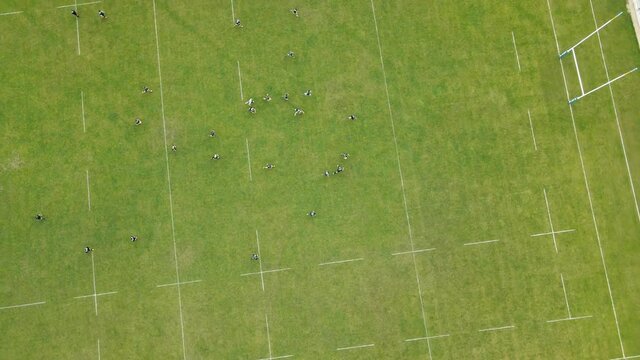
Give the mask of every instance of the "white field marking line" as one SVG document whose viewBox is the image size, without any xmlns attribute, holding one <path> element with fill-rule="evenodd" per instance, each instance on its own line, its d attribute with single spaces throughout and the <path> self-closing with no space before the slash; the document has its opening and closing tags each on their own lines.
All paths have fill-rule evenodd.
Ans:
<svg viewBox="0 0 640 360">
<path fill-rule="evenodd" d="M 194 281 L 189 281 L 177 283 L 173 283 L 167 284 L 158 285 L 156 286 L 157 288 L 162 287 L 174 286 L 179 285 L 189 284 L 194 283 L 198 283 L 202 281 L 203 280 L 192 280 Z"/>
<path fill-rule="evenodd" d="M 616 105 L 612 88 L 609 83 L 610 96 L 611 96 L 613 110 L 615 115 L 618 132 L 620 139 L 621 146 L 624 157 L 630 185 L 634 201 L 637 217 L 640 222 L 640 209 L 636 195 L 635 189 L 631 173 L 628 159 L 623 136 Z M 610 77 L 603 49 L 603 47 L 599 33 L 597 35 L 605 71 L 607 77 L 607 81 L 609 81 Z M 591 8 L 595 26 L 597 27 L 597 22 L 595 17 L 595 13 L 593 7 L 592 1 L 590 0 Z"/>
<path fill-rule="evenodd" d="M 91 209 L 91 199 L 90 188 L 89 173 L 87 168 L 86 173 L 87 190 L 88 194 L 88 206 L 89 212 Z"/>
<path fill-rule="evenodd" d="M 78 51 L 78 55 L 80 55 L 80 43 L 79 26 L 79 18 L 77 17 L 75 17 L 76 22 L 77 38 Z M 77 5 L 77 0 L 75 0 L 75 4 L 74 4 L 77 9 L 78 3 Z"/>
<path fill-rule="evenodd" d="M 624 360 L 629 359 L 640 358 L 640 355 L 636 355 L 632 356 L 628 356 L 612 359 L 610 360 Z"/>
<path fill-rule="evenodd" d="M 582 171 L 589 202 L 595 232 L 601 260 L 605 276 L 609 296 L 619 341 L 623 358 L 626 357 L 621 335 L 618 318 L 607 269 L 598 226 L 593 206 L 593 202 L 590 190 L 578 135 L 572 105 L 569 103 L 569 108 L 572 121 L 572 125 L 574 133 Z M 565 91 L 565 94 L 568 100 L 570 99 L 563 63 L 561 58 L 559 58 Z M 550 5 L 549 0 L 547 0 L 547 3 L 557 48 L 559 53 L 559 47 Z"/>
<path fill-rule="evenodd" d="M 564 230 L 549 232 L 535 234 L 532 234 L 531 237 L 535 237 L 548 235 L 565 233 L 577 231 L 574 229 L 567 229 L 565 230 Z"/>
<path fill-rule="evenodd" d="M 252 176 L 251 163 L 249 147 L 248 139 L 246 137 L 246 145 L 247 153 L 248 163 L 249 171 L 250 181 L 252 181 Z"/>
<path fill-rule="evenodd" d="M 260 250 L 259 237 L 258 231 L 256 228 L 256 240 L 257 244 L 258 258 L 260 271 L 259 273 L 261 278 L 261 282 L 262 290 L 265 291 L 264 278 L 264 274 L 262 266 L 262 258 Z"/>
<path fill-rule="evenodd" d="M 589 315 L 587 316 L 572 317 L 561 319 L 548 320 L 547 323 L 552 323 L 566 321 L 578 320 L 583 319 L 590 318 L 593 316 Z"/>
<path fill-rule="evenodd" d="M 535 151 L 538 151 L 537 144 L 534 132 L 530 110 L 528 108 L 528 117 L 531 131 L 534 147 Z"/>
<path fill-rule="evenodd" d="M 271 273 L 284 271 L 291 270 L 291 268 L 280 268 L 282 269 L 267 270 L 258 272 L 246 273 L 239 275 L 242 276 L 256 275 L 260 274 Z"/>
<path fill-rule="evenodd" d="M 413 254 L 421 252 L 427 252 L 436 250 L 436 248 L 429 248 L 427 249 L 421 249 L 409 251 L 402 252 L 392 253 L 392 257 L 393 256 L 408 254 Z"/>
<path fill-rule="evenodd" d="M 597 91 L 606 86 L 610 86 L 611 84 L 624 77 L 631 73 L 632 73 L 638 70 L 638 67 L 636 67 L 603 84 L 591 90 L 584 94 L 573 99 L 570 99 L 569 102 L 571 103 L 576 101 L 596 91 Z"/>
<path fill-rule="evenodd" d="M 97 342 L 98 350 L 98 360 L 102 359 L 101 358 L 100 345 L 100 341 L 98 338 Z"/>
<path fill-rule="evenodd" d="M 366 344 L 364 345 L 353 346 L 349 347 L 337 348 L 336 351 L 350 350 L 355 349 L 361 348 L 372 347 L 376 345 L 374 344 Z"/>
<path fill-rule="evenodd" d="M 323 266 L 327 265 L 340 264 L 345 263 L 359 261 L 361 261 L 365 258 L 357 258 L 353 259 L 343 260 L 330 262 L 322 263 L 318 264 L 318 266 Z"/>
<path fill-rule="evenodd" d="M 423 340 L 439 338 L 448 337 L 451 335 L 447 334 L 442 334 L 444 335 L 439 335 L 427 337 L 423 337 L 408 339 L 404 340 L 404 342 L 410 342 Z"/>
<path fill-rule="evenodd" d="M 467 243 L 463 244 L 463 246 L 468 246 L 484 244 L 498 242 L 501 240 L 496 239 L 495 240 L 491 240 L 475 242 Z"/>
<path fill-rule="evenodd" d="M 0 16 L 11 15 L 23 13 L 23 11 L 15 11 L 13 12 L 1 13 Z"/>
<path fill-rule="evenodd" d="M 183 359 L 186 360 L 186 351 L 184 329 L 184 325 L 182 305 L 180 284 L 179 267 L 177 255 L 177 248 L 175 234 L 175 224 L 173 211 L 173 207 L 171 183 L 171 178 L 169 162 L 166 122 L 163 97 L 163 85 L 161 72 L 161 68 L 158 30 L 156 5 L 155 0 L 152 0 L 153 4 L 154 24 L 158 69 L 160 90 L 161 110 L 162 117 L 164 145 L 168 187 L 172 236 L 176 274 L 176 278 L 179 306 L 179 316 L 180 320 L 183 354 Z"/>
<path fill-rule="evenodd" d="M 59 6 L 57 7 L 58 9 L 62 8 L 75 7 L 79 6 L 88 5 L 100 3 L 103 1 L 96 1 L 84 3 L 77 4 L 77 0 L 75 4 Z"/>
<path fill-rule="evenodd" d="M 258 360 L 273 360 L 287 358 L 293 357 L 295 355 L 286 355 L 282 356 L 278 356 L 267 358 L 263 358 Z"/>
<path fill-rule="evenodd" d="M 521 72 L 521 68 L 516 43 L 514 32 L 512 30 L 511 35 L 512 33 L 512 38 L 515 52 L 517 63 L 518 68 L 519 72 Z"/>
<path fill-rule="evenodd" d="M 560 275 L 561 277 L 562 288 L 563 290 L 565 302 L 567 309 L 569 319 L 570 318 L 573 318 L 572 317 L 568 300 L 568 298 L 564 281 L 562 272 Z"/>
<path fill-rule="evenodd" d="M 95 294 L 91 294 L 87 295 L 79 296 L 74 297 L 74 299 L 79 299 L 84 298 L 101 296 L 114 294 L 118 293 L 117 291 L 113 291 L 111 292 L 99 293 Z"/>
<path fill-rule="evenodd" d="M 582 95 L 584 95 L 584 89 L 582 81 L 578 63 L 576 54 L 575 49 L 571 51 L 573 56 L 577 74 Z"/>
<path fill-rule="evenodd" d="M 558 253 L 558 251 L 555 232 L 553 226 L 550 211 L 547 195 L 546 190 L 544 187 L 543 190 L 545 199 L 546 209 L 547 207 L 548 218 L 551 230 L 551 234 L 553 239 L 555 251 Z"/>
<path fill-rule="evenodd" d="M 480 332 L 485 332 L 503 330 L 509 329 L 513 329 L 516 327 L 513 325 L 508 325 L 510 326 L 497 327 L 493 328 L 489 328 L 478 330 Z"/>
<path fill-rule="evenodd" d="M 373 0 L 370 0 L 374 22 L 379 53 L 384 82 L 390 122 L 391 125 L 398 168 L 401 186 L 403 202 L 408 229 L 409 238 L 412 257 L 418 290 L 420 303 L 420 307 L 426 338 L 427 336 L 428 354 L 430 360 L 432 359 L 432 353 L 430 343 L 426 317 L 424 308 L 424 304 L 415 252 L 415 246 L 413 240 L 412 229 L 409 214 L 403 175 L 399 154 L 398 143 L 390 100 L 386 71 L 384 65 L 383 55 L 374 4 Z"/>
<path fill-rule="evenodd" d="M 266 326 L 268 341 L 269 359 L 273 358 L 272 357 L 272 351 L 270 337 L 270 333 L 269 328 L 268 317 L 266 313 L 265 315 Z"/>
<path fill-rule="evenodd" d="M 94 254 L 92 250 L 91 255 L 92 268 L 93 280 L 93 285 L 94 295 L 93 293 L 95 307 L 96 317 L 98 314 L 98 306 L 97 297 L 96 282 L 95 269 Z"/>
<path fill-rule="evenodd" d="M 239 78 L 239 84 L 241 100 L 244 101 L 243 90 L 242 84 L 242 80 L 240 66 L 239 61 L 237 61 L 237 65 Z"/>
<path fill-rule="evenodd" d="M 14 305 L 2 307 L 0 307 L 0 310 L 15 308 L 17 308 L 33 306 L 44 304 L 47 303 L 43 301 L 41 302 L 30 303 L 26 304 Z"/>
<path fill-rule="evenodd" d="M 85 117 L 84 100 L 84 95 L 82 90 L 81 92 L 81 104 L 82 114 L 83 128 L 83 132 L 87 133 L 86 132 L 86 126 Z"/>
<path fill-rule="evenodd" d="M 232 18 L 232 22 L 235 22 L 236 18 L 235 15 L 234 6 L 234 2 L 235 1 L 231 0 L 231 4 Z"/>
</svg>

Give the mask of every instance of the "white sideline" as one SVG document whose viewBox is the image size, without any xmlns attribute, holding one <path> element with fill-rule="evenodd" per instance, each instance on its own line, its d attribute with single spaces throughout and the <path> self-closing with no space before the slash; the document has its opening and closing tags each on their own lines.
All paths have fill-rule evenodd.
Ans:
<svg viewBox="0 0 640 360">
<path fill-rule="evenodd" d="M 424 307 L 424 301 L 420 281 L 415 252 L 415 246 L 413 240 L 412 228 L 409 215 L 403 174 L 401 165 L 397 138 L 391 105 L 387 79 L 378 27 L 374 4 L 373 0 L 370 0 L 374 22 L 376 35 L 380 58 L 381 68 L 384 81 L 386 98 L 393 138 L 401 186 L 403 202 L 408 230 L 411 251 L 420 303 L 420 307 L 427 343 L 429 359 L 432 360 L 432 353 L 429 338 L 427 322 Z"/>
<path fill-rule="evenodd" d="M 577 231 L 574 229 L 567 229 L 566 230 L 562 230 L 550 232 L 541 233 L 533 234 L 532 233 L 531 237 L 536 237 L 548 235 L 565 233 Z"/>
<path fill-rule="evenodd" d="M 269 273 L 277 272 L 291 270 L 291 268 L 280 268 L 282 269 L 267 270 L 258 272 L 246 273 L 239 275 L 241 276 L 245 276 L 262 274 Z"/>
<path fill-rule="evenodd" d="M 571 117 L 573 130 L 580 161 L 581 168 L 587 193 L 598 246 L 602 265 L 604 272 L 609 296 L 616 327 L 618 339 L 620 344 L 622 354 L 624 359 L 626 357 L 619 324 L 618 318 L 607 269 L 598 226 L 594 211 L 592 198 L 583 158 L 573 111 L 573 106 L 569 103 L 569 108 Z M 554 23 L 550 4 L 550 0 L 547 0 L 547 4 L 554 35 L 557 50 L 559 57 L 560 50 Z M 567 82 L 561 57 L 559 60 L 563 77 L 563 82 L 567 99 L 568 102 L 570 99 Z"/>
<path fill-rule="evenodd" d="M 77 42 L 78 48 L 77 46 L 78 51 L 78 55 L 82 54 L 81 53 L 80 46 L 79 26 L 79 18 L 77 17 L 75 17 L 76 22 L 77 38 Z M 77 0 L 75 0 L 75 5 L 76 9 L 78 5 L 77 3 Z"/>
<path fill-rule="evenodd" d="M 84 100 L 84 95 L 82 90 L 81 92 L 81 104 L 82 114 L 83 128 L 83 132 L 87 133 L 86 132 L 86 126 L 85 117 Z"/>
<path fill-rule="evenodd" d="M 182 304 L 180 284 L 179 265 L 177 255 L 177 248 L 175 236 L 175 224 L 173 210 L 173 205 L 171 183 L 171 179 L 168 150 L 167 136 L 166 121 L 163 97 L 163 87 L 160 58 L 159 41 L 156 4 L 155 0 L 152 0 L 153 6 L 154 24 L 158 70 L 159 82 L 160 90 L 161 110 L 163 128 L 163 132 L 167 178 L 171 224 L 172 238 L 173 242 L 174 258 L 176 273 L 176 278 L 178 297 L 182 344 L 183 355 L 183 359 L 186 360 L 186 350 L 184 328 L 184 324 Z"/>
<path fill-rule="evenodd" d="M 357 349 L 361 348 L 372 347 L 376 345 L 374 344 L 366 344 L 364 345 L 360 345 L 348 347 L 337 348 L 336 351 L 339 351 Z"/>
<path fill-rule="evenodd" d="M 495 240 L 491 240 L 475 242 L 467 243 L 463 244 L 463 246 L 468 246 L 484 244 L 489 243 L 499 242 L 501 240 L 496 239 Z"/>
<path fill-rule="evenodd" d="M 101 358 L 100 344 L 100 340 L 98 338 L 97 342 L 98 352 L 98 360 L 102 359 Z"/>
<path fill-rule="evenodd" d="M 1 13 L 0 16 L 11 15 L 23 13 L 23 11 L 15 11 L 13 12 Z"/>
<path fill-rule="evenodd" d="M 538 151 L 537 144 L 534 132 L 530 110 L 528 108 L 528 117 L 531 131 L 534 147 L 535 151 Z"/>
<path fill-rule="evenodd" d="M 640 209 L 637 198 L 634 184 L 632 176 L 628 159 L 621 127 L 617 109 L 611 84 L 609 84 L 610 95 L 612 102 L 612 106 L 614 111 L 618 132 L 620 139 L 621 146 L 624 157 L 631 190 L 633 197 L 636 210 L 636 214 L 639 221 L 640 221 Z M 610 77 L 603 49 L 601 38 L 598 31 L 597 35 L 606 76 L 609 83 Z M 595 24 L 596 28 L 598 27 L 593 6 L 592 0 L 590 0 L 591 9 Z"/>
<path fill-rule="evenodd" d="M 448 337 L 451 335 L 449 334 L 441 334 L 443 335 L 439 335 L 427 337 L 423 337 L 408 339 L 404 340 L 404 342 L 409 342 L 423 340 L 439 338 Z"/>
<path fill-rule="evenodd" d="M 252 181 L 252 176 L 251 163 L 249 147 L 248 138 L 246 138 L 246 146 L 248 162 L 249 172 L 250 181 Z"/>
<path fill-rule="evenodd" d="M 268 320 L 268 316 L 269 315 L 265 314 L 265 318 L 266 326 L 268 341 L 269 359 L 273 358 L 272 357 L 272 350 L 270 338 L 269 324 Z"/>
<path fill-rule="evenodd" d="M 436 250 L 436 248 L 429 248 L 427 249 L 422 249 L 407 251 L 402 252 L 392 253 L 392 257 L 393 256 L 408 254 L 413 254 L 423 252 L 427 252 Z"/>
<path fill-rule="evenodd" d="M 164 287 L 180 285 L 186 284 L 197 283 L 201 282 L 203 280 L 191 280 L 193 281 L 188 281 L 177 283 L 173 283 L 157 285 L 156 287 L 158 288 L 160 287 Z"/>
<path fill-rule="evenodd" d="M 26 304 L 14 305 L 2 307 L 0 307 L 0 310 L 15 308 L 17 308 L 33 306 L 44 304 L 47 302 L 43 301 L 41 302 L 30 303 Z"/>
<path fill-rule="evenodd" d="M 364 258 L 357 258 L 353 259 L 344 260 L 329 262 L 317 264 L 320 266 L 330 265 L 337 264 L 352 262 L 358 261 L 362 261 Z"/>
<path fill-rule="evenodd" d="M 78 4 L 76 0 L 76 3 L 74 4 L 60 6 L 56 7 L 59 9 L 62 8 L 75 7 L 79 6 L 88 5 L 100 3 L 103 1 L 95 1 L 91 2 L 83 3 Z"/>
<path fill-rule="evenodd" d="M 514 47 L 517 63 L 518 69 L 520 73 L 521 71 L 521 67 L 519 59 L 518 51 L 517 50 L 516 42 L 514 32 L 512 31 L 511 33 Z"/>
<path fill-rule="evenodd" d="M 94 253 L 95 252 L 91 251 L 92 275 L 93 273 L 93 287 L 94 293 L 93 298 L 94 296 L 95 311 L 97 317 L 98 314 L 98 309 L 97 296 L 96 283 L 95 266 L 94 257 Z"/>
<path fill-rule="evenodd" d="M 239 84 L 241 100 L 244 101 L 243 90 L 242 84 L 242 80 L 240 66 L 239 61 L 237 61 L 237 65 L 239 80 Z"/>
<path fill-rule="evenodd" d="M 101 296 L 114 294 L 119 293 L 116 291 L 111 291 L 113 292 L 109 292 L 93 294 L 78 296 L 74 297 L 74 299 L 79 299 L 84 298 Z"/>
<path fill-rule="evenodd" d="M 548 320 L 547 323 L 552 323 L 566 321 L 578 320 L 583 319 L 590 318 L 593 316 L 589 315 L 587 316 L 572 317 L 560 319 Z"/>
<path fill-rule="evenodd" d="M 231 0 L 231 4 L 232 18 L 232 22 L 235 22 L 236 18 L 235 15 L 234 6 L 234 2 L 235 1 Z"/>
<path fill-rule="evenodd" d="M 491 328 L 489 328 L 478 330 L 480 332 L 485 332 L 501 330 L 509 329 L 513 329 L 516 327 L 513 325 L 508 325 L 510 326 L 506 326 Z"/>
<path fill-rule="evenodd" d="M 556 239 L 556 233 L 554 230 L 551 216 L 550 211 L 546 190 L 547 189 L 543 188 L 544 197 L 548 215 L 549 224 L 551 229 L 551 233 L 553 240 L 556 253 L 557 255 L 558 251 Z"/>
<path fill-rule="evenodd" d="M 258 256 L 259 265 L 260 271 L 259 273 L 261 278 L 261 282 L 262 290 L 265 291 L 264 278 L 263 274 L 264 274 L 262 266 L 262 258 L 260 250 L 259 236 L 257 228 L 256 230 L 256 237 Z"/>
<path fill-rule="evenodd" d="M 88 208 L 90 212 L 91 210 L 91 199 L 90 188 L 89 173 L 87 168 L 86 173 L 86 178 L 88 197 Z"/>
</svg>

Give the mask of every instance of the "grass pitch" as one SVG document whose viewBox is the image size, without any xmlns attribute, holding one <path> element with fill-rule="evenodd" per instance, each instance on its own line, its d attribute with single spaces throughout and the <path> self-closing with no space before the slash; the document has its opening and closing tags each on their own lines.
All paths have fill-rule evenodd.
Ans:
<svg viewBox="0 0 640 360">
<path fill-rule="evenodd" d="M 472 2 L 375 1 L 249 1 L 131 2 L 116 0 L 78 6 L 79 19 L 72 18 L 70 3 L 0 0 L 0 15 L 0 129 L 0 330 L 0 359 L 605 359 L 640 356 L 639 212 L 634 190 L 640 187 L 640 130 L 637 117 L 638 72 L 633 73 L 569 106 L 566 98 L 595 87 L 639 65 L 640 57 L 629 16 L 625 14 L 576 49 L 580 78 L 571 55 L 559 63 L 558 52 L 569 47 L 623 9 L 624 1 L 587 0 L 522 2 L 489 0 Z M 244 103 L 250 96 L 256 100 L 257 114 L 249 114 Z M 339 163 L 346 168 L 343 174 L 323 177 Z M 294 118 L 293 107 L 303 108 L 306 114 Z M 96 16 L 99 8 L 107 11 L 106 21 Z M 233 27 L 233 17 L 241 19 L 243 28 Z M 91 255 L 81 253 L 85 245 L 95 249 Z M 39 211 L 47 220 L 32 220 Z M 141 94 L 144 84 L 155 92 Z M 299 18 L 288 12 L 297 6 Z"/>
</svg>

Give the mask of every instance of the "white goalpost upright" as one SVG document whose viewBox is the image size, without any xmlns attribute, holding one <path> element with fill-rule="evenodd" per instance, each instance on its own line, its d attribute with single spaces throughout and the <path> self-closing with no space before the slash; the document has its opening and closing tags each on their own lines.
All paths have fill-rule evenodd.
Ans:
<svg viewBox="0 0 640 360">
<path fill-rule="evenodd" d="M 625 76 L 638 70 L 638 66 L 625 73 L 614 78 L 609 81 L 594 88 L 585 92 L 582 80 L 577 57 L 576 52 L 576 48 L 581 44 L 597 33 L 617 18 L 621 16 L 624 12 L 620 12 L 609 20 L 571 47 L 560 54 L 559 56 L 561 59 L 568 55 L 568 54 L 572 54 L 578 78 L 581 94 L 572 98 L 569 102 L 569 104 L 573 104 L 580 99 L 620 79 Z"/>
</svg>

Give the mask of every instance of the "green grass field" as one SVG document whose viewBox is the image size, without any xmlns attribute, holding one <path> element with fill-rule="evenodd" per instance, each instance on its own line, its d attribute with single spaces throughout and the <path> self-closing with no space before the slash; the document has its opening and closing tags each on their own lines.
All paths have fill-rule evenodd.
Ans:
<svg viewBox="0 0 640 360">
<path fill-rule="evenodd" d="M 639 72 L 634 72 L 568 106 L 569 99 L 596 87 L 640 65 L 640 54 L 624 0 L 507 1 L 329 0 L 106 1 L 77 6 L 80 18 L 73 18 L 69 1 L 0 0 L 0 14 L 0 359 L 589 359 L 640 358 L 640 217 L 635 191 L 640 192 Z M 559 61 L 557 56 L 621 11 L 626 12 L 576 49 L 579 75 L 572 54 Z M 257 114 L 250 114 L 244 100 L 255 98 Z M 344 173 L 324 177 L 339 164 L 345 167 Z M 294 118 L 293 107 L 303 108 L 306 114 Z M 233 27 L 233 17 L 242 19 L 243 28 Z M 96 16 L 99 8 L 107 11 L 106 21 Z M 154 92 L 141 94 L 145 84 Z M 288 11 L 297 6 L 299 18 Z M 37 212 L 47 220 L 34 221 Z"/>
</svg>

